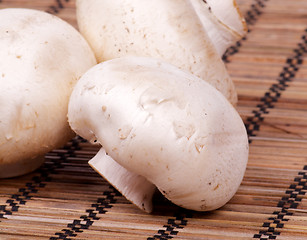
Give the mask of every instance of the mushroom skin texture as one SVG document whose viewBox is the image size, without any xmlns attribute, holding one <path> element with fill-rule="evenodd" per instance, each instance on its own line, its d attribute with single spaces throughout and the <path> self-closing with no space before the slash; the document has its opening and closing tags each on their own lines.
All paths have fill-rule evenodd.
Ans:
<svg viewBox="0 0 307 240">
<path fill-rule="evenodd" d="M 241 118 L 235 109 L 223 95 L 209 84 L 201 79 L 170 64 L 156 59 L 141 57 L 125 57 L 102 62 L 86 72 L 75 86 L 69 102 L 68 117 L 70 125 L 75 132 L 91 142 L 98 142 L 104 147 L 89 165 L 93 167 L 130 200 L 146 211 L 151 212 L 150 199 L 153 189 L 146 191 L 142 188 L 134 189 L 129 182 L 119 181 L 114 184 L 114 179 L 122 177 L 116 167 L 110 167 L 106 175 L 98 161 L 110 161 L 104 165 L 118 164 L 127 171 L 122 173 L 132 179 L 133 184 L 142 178 L 156 186 L 164 196 L 174 203 L 185 208 L 200 211 L 209 211 L 223 206 L 236 192 L 242 180 L 245 171 L 248 158 L 248 142 L 246 130 Z M 136 202 L 131 199 L 135 194 L 139 196 Z M 123 192 L 129 192 L 128 196 Z"/>
<path fill-rule="evenodd" d="M 84 72 L 97 63 L 94 54 L 80 33 L 70 25 L 59 18 L 47 13 L 36 10 L 11 8 L 0 10 L 0 80 L 1 84 L 0 99 L 0 178 L 15 177 L 32 171 L 40 166 L 44 160 L 44 154 L 53 149 L 61 146 L 74 136 L 67 121 L 68 101 L 74 85 Z"/>
<path fill-rule="evenodd" d="M 102 0 L 76 0 L 78 26 L 81 33 L 88 41 L 95 53 L 98 62 L 109 60 L 120 57 L 130 56 L 153 57 L 170 63 L 197 76 L 211 84 L 224 94 L 225 97 L 235 106 L 237 102 L 237 94 L 233 83 L 226 69 L 221 57 L 207 32 L 209 28 L 219 28 L 218 32 L 213 29 L 213 34 L 219 34 L 224 32 L 226 27 L 216 18 L 208 8 L 199 3 L 203 9 L 196 8 L 195 0 L 157 0 L 153 1 L 147 0 L 120 0 L 116 1 Z M 208 13 L 207 20 L 213 22 L 204 27 L 203 20 L 198 15 L 198 11 L 203 15 Z M 225 49 L 225 45 L 223 45 L 221 49 Z M 229 32 L 227 28 L 227 36 Z"/>
</svg>

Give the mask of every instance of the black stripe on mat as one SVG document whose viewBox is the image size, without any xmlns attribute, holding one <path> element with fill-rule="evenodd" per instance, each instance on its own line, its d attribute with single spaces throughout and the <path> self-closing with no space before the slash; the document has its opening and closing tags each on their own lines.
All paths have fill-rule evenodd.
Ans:
<svg viewBox="0 0 307 240">
<path fill-rule="evenodd" d="M 192 218 L 192 213 L 191 211 L 187 211 L 184 209 L 182 209 L 179 213 L 179 211 L 175 213 L 173 218 L 169 218 L 167 221 L 167 224 L 163 225 L 163 229 L 158 230 L 157 234 L 152 237 L 148 237 L 147 240 L 158 240 L 156 239 L 162 240 L 171 239 L 175 237 L 178 233 L 180 229 L 182 229 L 186 226 L 188 221 L 187 218 Z"/>
<path fill-rule="evenodd" d="M 188 216 L 186 215 L 185 210 L 180 208 L 175 214 L 176 218 L 181 219 L 184 224 L 179 224 L 181 225 L 175 224 L 176 225 L 169 224 L 175 220 L 172 218 L 168 219 L 167 224 L 162 227 L 164 228 L 159 229 L 157 233 L 152 237 L 148 237 L 147 240 L 164 240 L 173 238 L 177 235 L 178 231 L 177 230 L 184 228 L 187 224 L 188 222 L 187 217 L 192 218 L 193 216 L 192 212 L 190 212 Z M 269 1 L 267 0 L 255 0 L 253 4 L 251 5 L 250 10 L 249 9 L 244 17 L 247 24 L 249 34 L 252 30 L 248 27 L 251 25 L 254 25 L 257 21 L 259 17 L 262 13 L 262 9 L 266 7 L 265 6 L 264 2 Z M 242 41 L 248 40 L 247 39 L 246 35 L 245 37 L 238 41 L 237 41 L 235 45 L 228 48 L 222 58 L 225 63 L 226 63 L 230 62 L 228 58 L 233 55 L 239 52 L 239 49 L 242 45 Z"/>
<path fill-rule="evenodd" d="M 70 1 L 69 0 L 55 0 L 55 3 L 53 5 L 49 6 L 47 10 L 45 11 L 51 14 L 58 14 L 64 7 L 65 1 L 66 3 Z"/>
<path fill-rule="evenodd" d="M 255 136 L 255 132 L 259 131 L 260 126 L 264 119 L 264 115 L 268 114 L 270 112 L 267 110 L 274 108 L 275 104 L 289 85 L 287 84 L 295 78 L 296 74 L 303 62 L 303 56 L 307 51 L 307 28 L 302 37 L 302 42 L 298 44 L 297 48 L 294 51 L 294 56 L 286 59 L 286 63 L 278 77 L 276 83 L 270 86 L 270 88 L 266 91 L 264 96 L 259 100 L 262 102 L 257 105 L 257 109 L 252 112 L 254 116 L 247 118 L 245 124 L 249 137 Z M 248 140 L 251 142 L 251 139 Z"/>
<path fill-rule="evenodd" d="M 273 216 L 269 218 L 263 223 L 262 228 L 257 234 L 254 234 L 253 238 L 262 240 L 275 239 L 282 233 L 280 231 L 288 220 L 287 216 L 293 215 L 292 209 L 297 209 L 307 191 L 307 165 L 305 165 L 302 170 L 298 172 L 292 183 L 285 192 L 281 200 L 279 200 L 277 206 L 280 210 L 273 212 Z M 259 130 L 260 123 L 264 120 L 263 115 L 268 113 L 267 109 L 274 107 L 274 103 L 280 98 L 282 92 L 285 91 L 288 86 L 288 82 L 292 81 L 303 62 L 303 55 L 307 53 L 307 29 L 305 29 L 305 33 L 302 37 L 302 41 L 294 51 L 295 53 L 294 57 L 286 59 L 286 64 L 279 76 L 277 84 L 273 84 L 269 90 L 261 100 L 261 104 L 258 105 L 258 110 L 254 111 L 254 116 L 248 119 L 247 128 L 251 136 L 255 136 L 255 132 Z"/>
<path fill-rule="evenodd" d="M 307 189 L 307 165 L 305 165 L 302 172 L 301 170 L 295 178 L 293 183 L 289 186 L 281 200 L 278 201 L 277 207 L 282 209 L 273 212 L 272 217 L 268 218 L 262 225 L 263 229 L 256 234 L 254 234 L 253 238 L 263 240 L 272 239 L 276 239 L 281 234 L 280 230 L 284 227 L 285 223 L 290 220 L 286 217 L 293 215 L 292 209 L 296 209 L 301 202 L 306 193 Z"/>
<path fill-rule="evenodd" d="M 92 207 L 85 210 L 86 214 L 79 217 L 81 218 L 77 219 L 76 219 L 71 222 L 72 223 L 67 224 L 66 228 L 62 229 L 61 231 L 54 234 L 55 236 L 50 237 L 49 240 L 53 240 L 64 239 L 68 240 L 72 238 L 69 237 L 76 237 L 78 233 L 80 233 L 89 228 L 94 222 L 95 221 L 100 219 L 99 215 L 101 214 L 105 214 L 116 202 L 116 196 L 121 196 L 121 194 L 115 189 L 110 185 L 110 187 L 109 185 L 110 191 L 105 191 L 100 198 L 97 199 L 96 203 L 95 203 L 90 206 Z"/>
<path fill-rule="evenodd" d="M 27 200 L 29 200 L 33 197 L 32 194 L 37 192 L 39 188 L 41 188 L 45 186 L 44 182 L 43 184 L 40 178 L 39 178 L 37 182 L 28 182 L 25 187 L 18 189 L 18 193 L 11 195 L 11 197 L 6 201 L 6 205 L 0 205 L 0 219 L 3 218 L 7 218 L 4 216 L 8 215 L 12 215 L 14 213 L 12 212 L 17 212 L 20 206 L 26 204 Z"/>
<path fill-rule="evenodd" d="M 31 200 L 40 189 L 45 187 L 46 183 L 52 181 L 50 174 L 56 174 L 57 169 L 64 168 L 63 163 L 68 161 L 68 158 L 74 157 L 74 151 L 78 150 L 80 149 L 79 144 L 83 140 L 80 138 L 76 138 L 71 140 L 70 144 L 63 148 L 63 152 L 55 152 L 51 151 L 50 153 L 46 154 L 46 161 L 41 168 L 36 171 L 36 175 L 30 181 L 26 183 L 24 187 L 18 189 L 17 193 L 11 195 L 6 201 L 6 205 L 0 205 L 0 219 L 5 219 L 7 215 L 12 215 L 13 213 L 18 211 L 21 206 L 26 204 L 30 200 Z"/>
<path fill-rule="evenodd" d="M 49 155 L 53 157 L 48 161 L 46 161 L 43 166 L 36 171 L 37 175 L 34 176 L 30 181 L 26 183 L 24 187 L 18 189 L 17 193 L 11 195 L 9 199 L 7 199 L 5 205 L 0 205 L 0 219 L 5 217 L 7 215 L 12 215 L 13 213 L 18 211 L 20 206 L 24 205 L 35 196 L 35 195 L 41 188 L 45 187 L 46 183 L 52 180 L 49 174 L 55 174 L 57 169 L 65 167 L 62 164 L 67 161 L 67 159 L 74 156 L 74 151 L 80 149 L 79 144 L 83 140 L 79 138 L 74 138 L 76 139 L 71 140 L 71 144 L 67 147 L 63 147 L 64 152 L 55 152 L 51 151 L 51 152 L 45 155 L 47 159 Z"/>
</svg>

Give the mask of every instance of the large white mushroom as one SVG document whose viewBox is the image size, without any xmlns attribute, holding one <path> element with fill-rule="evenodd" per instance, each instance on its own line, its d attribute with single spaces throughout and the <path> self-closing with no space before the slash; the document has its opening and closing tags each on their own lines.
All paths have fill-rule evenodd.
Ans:
<svg viewBox="0 0 307 240">
<path fill-rule="evenodd" d="M 167 198 L 176 204 L 185 208 L 201 211 L 213 210 L 222 206 L 235 194 L 243 178 L 248 158 L 248 142 L 245 127 L 238 113 L 225 97 L 212 86 L 199 78 L 174 66 L 156 59 L 140 57 L 125 57 L 102 62 L 85 73 L 76 85 L 70 99 L 68 113 L 69 122 L 73 130 L 78 134 L 91 142 L 97 142 L 103 146 L 95 157 L 89 162 L 91 166 L 111 183 L 124 195 L 142 209 L 148 212 L 152 211 L 152 196 L 156 186 Z"/>
<path fill-rule="evenodd" d="M 232 81 L 229 76 L 221 59 L 221 55 L 229 45 L 240 38 L 244 32 L 243 27 L 238 24 L 238 11 L 233 9 L 230 4 L 213 5 L 212 11 L 210 10 L 208 4 L 201 0 L 119 0 L 115 1 L 103 0 L 76 0 L 78 26 L 80 31 L 92 47 L 99 62 L 125 56 L 140 56 L 153 57 L 166 61 L 207 81 L 221 91 L 230 102 L 235 105 L 237 101 L 237 95 Z M 221 12 L 225 12 L 226 17 L 220 18 Z M 227 0 L 226 2 L 234 4 L 234 0 Z M 223 7 L 223 11 L 218 10 Z M 241 25 L 244 23 L 242 19 Z"/>
<path fill-rule="evenodd" d="M 73 86 L 85 71 L 96 64 L 95 56 L 87 43 L 78 31 L 59 18 L 41 11 L 26 9 L 1 9 L 0 14 L 0 142 L 0 178 L 11 177 L 27 173 L 39 167 L 44 160 L 43 155 L 54 148 L 61 146 L 74 135 L 67 122 L 67 114 L 68 102 Z"/>
</svg>

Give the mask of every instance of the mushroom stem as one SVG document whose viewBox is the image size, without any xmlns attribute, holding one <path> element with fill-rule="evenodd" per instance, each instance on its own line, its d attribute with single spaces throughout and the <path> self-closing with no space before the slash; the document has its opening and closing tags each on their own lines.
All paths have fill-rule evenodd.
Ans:
<svg viewBox="0 0 307 240">
<path fill-rule="evenodd" d="M 128 199 L 141 209 L 149 213 L 152 212 L 152 198 L 154 193 L 156 189 L 155 185 L 154 185 L 145 178 L 128 170 L 120 165 L 112 158 L 108 155 L 102 147 L 99 152 L 89 161 L 89 165 L 97 172 L 103 177 Z"/>
</svg>

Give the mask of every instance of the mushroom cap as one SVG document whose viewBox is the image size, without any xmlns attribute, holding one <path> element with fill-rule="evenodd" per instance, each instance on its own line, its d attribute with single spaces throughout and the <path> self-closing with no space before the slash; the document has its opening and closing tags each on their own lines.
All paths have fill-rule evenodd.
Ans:
<svg viewBox="0 0 307 240">
<path fill-rule="evenodd" d="M 85 71 L 96 64 L 95 56 L 84 38 L 70 25 L 57 17 L 41 11 L 26 9 L 1 9 L 0 14 L 0 81 L 1 85 L 0 98 L 0 178 L 17 176 L 32 171 L 41 165 L 44 160 L 43 155 L 54 148 L 59 147 L 69 140 L 74 135 L 69 126 L 67 120 L 67 114 L 68 102 L 73 86 Z"/>
<path fill-rule="evenodd" d="M 172 65 L 156 59 L 140 57 L 125 57 L 107 61 L 99 64 L 92 68 L 84 74 L 75 87 L 70 99 L 68 113 L 69 122 L 72 128 L 76 133 L 92 142 L 96 141 L 100 143 L 111 158 L 124 168 L 138 175 L 142 176 L 155 185 L 169 200 L 178 205 L 193 210 L 206 211 L 218 208 L 225 204 L 236 192 L 243 178 L 248 158 L 248 141 L 245 127 L 238 113 L 223 95 L 209 84 L 199 78 Z M 124 188 L 125 184 L 120 184 L 117 189 Z"/>
<path fill-rule="evenodd" d="M 119 1 L 99 0 L 76 0 L 78 26 L 81 33 L 88 41 L 95 53 L 98 62 L 126 56 L 132 56 L 153 57 L 171 63 L 179 68 L 190 72 L 208 82 L 221 91 L 230 102 L 235 105 L 237 102 L 237 96 L 234 85 L 226 70 L 225 66 L 213 44 L 200 18 L 196 13 L 195 7 L 190 0 L 182 0 L 179 4 L 178 0 L 157 0 L 153 1 L 147 0 L 123 0 Z M 212 15 L 211 11 L 207 11 L 208 14 Z M 214 19 L 214 16 L 207 18 Z"/>
</svg>

